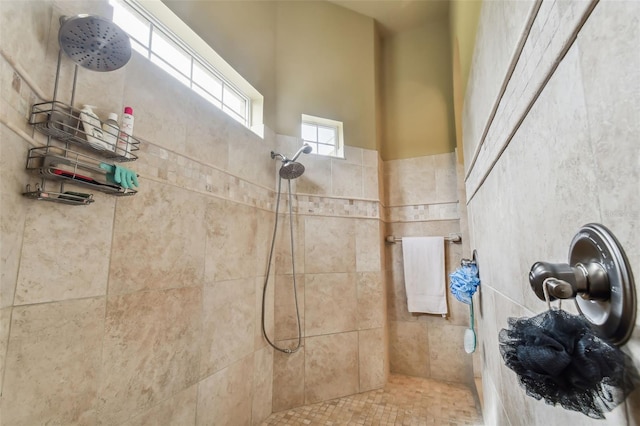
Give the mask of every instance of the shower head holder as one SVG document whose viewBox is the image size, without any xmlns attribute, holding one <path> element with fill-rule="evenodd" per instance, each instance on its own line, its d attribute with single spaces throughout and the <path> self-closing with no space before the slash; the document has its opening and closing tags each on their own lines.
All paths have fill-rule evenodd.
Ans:
<svg viewBox="0 0 640 426">
<path fill-rule="evenodd" d="M 545 287 L 546 285 L 550 300 L 575 298 L 576 305 L 581 314 L 592 324 L 601 337 L 616 345 L 623 345 L 630 337 L 635 324 L 636 310 L 636 298 L 634 280 L 631 268 L 624 252 L 614 235 L 603 225 L 592 223 L 582 227 L 574 237 L 570 246 L 568 263 L 535 262 L 529 274 L 529 281 L 532 289 L 541 300 L 545 300 Z"/>
<path fill-rule="evenodd" d="M 271 159 L 275 159 L 277 158 L 282 161 L 286 161 L 287 160 L 286 157 L 281 154 L 274 151 L 271 151 Z"/>
</svg>

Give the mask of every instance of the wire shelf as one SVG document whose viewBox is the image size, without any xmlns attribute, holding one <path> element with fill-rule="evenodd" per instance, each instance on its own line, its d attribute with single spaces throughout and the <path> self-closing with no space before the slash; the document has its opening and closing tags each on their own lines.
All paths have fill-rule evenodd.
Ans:
<svg viewBox="0 0 640 426">
<path fill-rule="evenodd" d="M 43 201 L 55 202 L 70 205 L 86 205 L 94 203 L 93 194 L 89 194 L 69 191 L 62 192 L 45 191 L 40 185 L 36 184 L 35 190 L 31 190 L 31 185 L 26 185 L 26 191 L 22 195 L 28 198 Z"/>
<path fill-rule="evenodd" d="M 29 124 L 33 125 L 40 133 L 64 142 L 68 142 L 78 145 L 103 157 L 116 162 L 129 162 L 139 158 L 134 152 L 139 150 L 140 141 L 132 136 L 127 136 L 126 140 L 121 137 L 118 127 L 107 125 L 111 128 L 106 132 L 112 133 L 115 143 L 104 140 L 99 144 L 89 142 L 80 120 L 80 111 L 68 105 L 58 101 L 33 104 Z M 123 144 L 127 149 L 120 148 Z"/>
<path fill-rule="evenodd" d="M 136 190 L 125 188 L 118 184 L 107 180 L 106 171 L 99 166 L 101 162 L 87 155 L 74 151 L 53 146 L 45 146 L 30 149 L 28 154 L 26 169 L 38 174 L 42 179 L 64 181 L 86 187 L 105 193 L 117 196 L 130 196 L 136 194 Z"/>
</svg>

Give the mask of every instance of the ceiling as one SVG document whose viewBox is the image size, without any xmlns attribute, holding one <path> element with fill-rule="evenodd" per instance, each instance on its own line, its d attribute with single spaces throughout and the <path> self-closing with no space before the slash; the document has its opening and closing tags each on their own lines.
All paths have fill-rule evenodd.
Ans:
<svg viewBox="0 0 640 426">
<path fill-rule="evenodd" d="M 333 3 L 372 18 L 380 25 L 381 32 L 383 36 L 395 35 L 399 32 L 416 27 L 428 21 L 446 19 L 448 18 L 449 4 L 449 0 L 328 0 Z"/>
</svg>

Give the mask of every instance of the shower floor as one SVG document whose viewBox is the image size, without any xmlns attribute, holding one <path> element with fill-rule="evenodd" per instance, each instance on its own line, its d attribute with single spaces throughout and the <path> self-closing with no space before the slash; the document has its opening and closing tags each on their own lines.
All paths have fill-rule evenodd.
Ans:
<svg viewBox="0 0 640 426">
<path fill-rule="evenodd" d="M 426 379 L 392 374 L 384 388 L 323 402 L 274 413 L 262 423 L 262 426 L 281 425 L 334 425 L 377 425 L 381 426 L 394 425 L 420 426 L 425 425 L 483 425 L 482 418 L 476 407 L 475 398 L 467 386 Z"/>
</svg>

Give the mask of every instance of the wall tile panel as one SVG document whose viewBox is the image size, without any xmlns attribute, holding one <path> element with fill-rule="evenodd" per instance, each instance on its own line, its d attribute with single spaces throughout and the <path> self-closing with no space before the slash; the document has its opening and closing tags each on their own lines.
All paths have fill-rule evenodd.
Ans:
<svg viewBox="0 0 640 426">
<path fill-rule="evenodd" d="M 101 371 L 98 412 L 98 424 L 118 424 L 149 409 L 154 405 L 183 390 L 197 382 L 200 353 L 200 344 L 202 313 L 202 289 L 193 287 L 159 291 L 137 292 L 108 299 Z"/>
<path fill-rule="evenodd" d="M 200 376 L 204 377 L 216 372 L 253 352 L 255 343 L 255 328 L 256 318 L 255 302 L 256 294 L 255 279 L 247 278 L 243 279 L 208 283 L 204 286 L 202 322 L 202 340 L 200 364 Z"/>
<path fill-rule="evenodd" d="M 251 354 L 200 382 L 198 386 L 198 407 L 196 421 L 196 425 L 245 426 L 251 425 L 252 405 L 252 390 L 254 362 L 254 356 Z"/>
<path fill-rule="evenodd" d="M 110 294 L 120 294 L 141 290 L 199 286 L 203 284 L 205 259 L 205 197 L 181 190 L 171 185 L 154 183 L 141 178 L 141 183 L 146 189 L 130 199 L 120 199 L 116 207 L 109 289 Z M 140 255 L 153 262 L 154 267 L 150 268 Z"/>
<path fill-rule="evenodd" d="M 3 423 L 14 425 L 31 425 L 49 423 L 89 425 L 96 424 L 99 399 L 98 383 L 104 324 L 105 298 L 89 298 L 80 300 L 66 301 L 13 308 L 11 320 L 11 333 L 9 337 L 2 399 L 0 403 Z M 6 310 L 3 310 L 3 324 L 6 317 Z"/>
<path fill-rule="evenodd" d="M 497 331 L 505 326 L 509 316 L 530 316 L 547 309 L 528 287 L 527 274 L 532 264 L 540 260 L 566 262 L 569 243 L 579 227 L 590 222 L 600 222 L 620 235 L 629 259 L 638 259 L 637 231 L 640 215 L 635 208 L 639 194 L 637 187 L 638 149 L 630 140 L 640 132 L 636 118 L 639 110 L 637 73 L 640 57 L 635 54 L 640 35 L 637 24 L 640 11 L 633 2 L 569 2 L 543 2 L 518 64 L 487 137 L 487 143 L 467 181 L 469 224 L 474 245 L 479 250 L 482 281 L 478 326 L 483 351 L 484 417 L 487 424 L 590 424 L 598 422 L 578 413 L 550 406 L 525 395 L 512 372 L 503 366 L 497 343 Z M 606 424 L 636 424 L 633 407 L 637 405 L 637 394 L 607 415 Z M 500 38 L 504 29 L 499 23 L 485 20 L 483 28 L 493 27 L 494 37 Z M 539 96 L 534 95 L 536 85 L 547 77 L 550 71 L 550 77 Z M 513 124 L 519 113 L 523 119 L 512 138 Z M 635 336 L 627 347 L 637 359 Z M 521 114 L 517 111 L 529 102 L 532 106 Z M 468 108 L 468 112 L 482 116 L 481 111 Z M 483 67 L 494 66 L 488 57 Z M 572 42 L 572 33 L 578 31 L 576 41 Z M 575 312 L 570 303 L 562 307 Z M 479 94 L 468 92 L 468 99 Z M 480 79 L 475 84 L 489 83 Z M 594 4 L 593 13 L 586 14 Z"/>
<path fill-rule="evenodd" d="M 358 312 L 357 275 L 353 273 L 329 273 L 325 274 L 305 274 L 305 320 L 304 325 L 305 337 L 350 331 L 356 330 Z"/>
<path fill-rule="evenodd" d="M 358 372 L 358 332 L 342 333 L 307 338 L 305 344 L 305 404 L 311 404 L 317 402 L 357 393 L 359 385 Z"/>
</svg>

